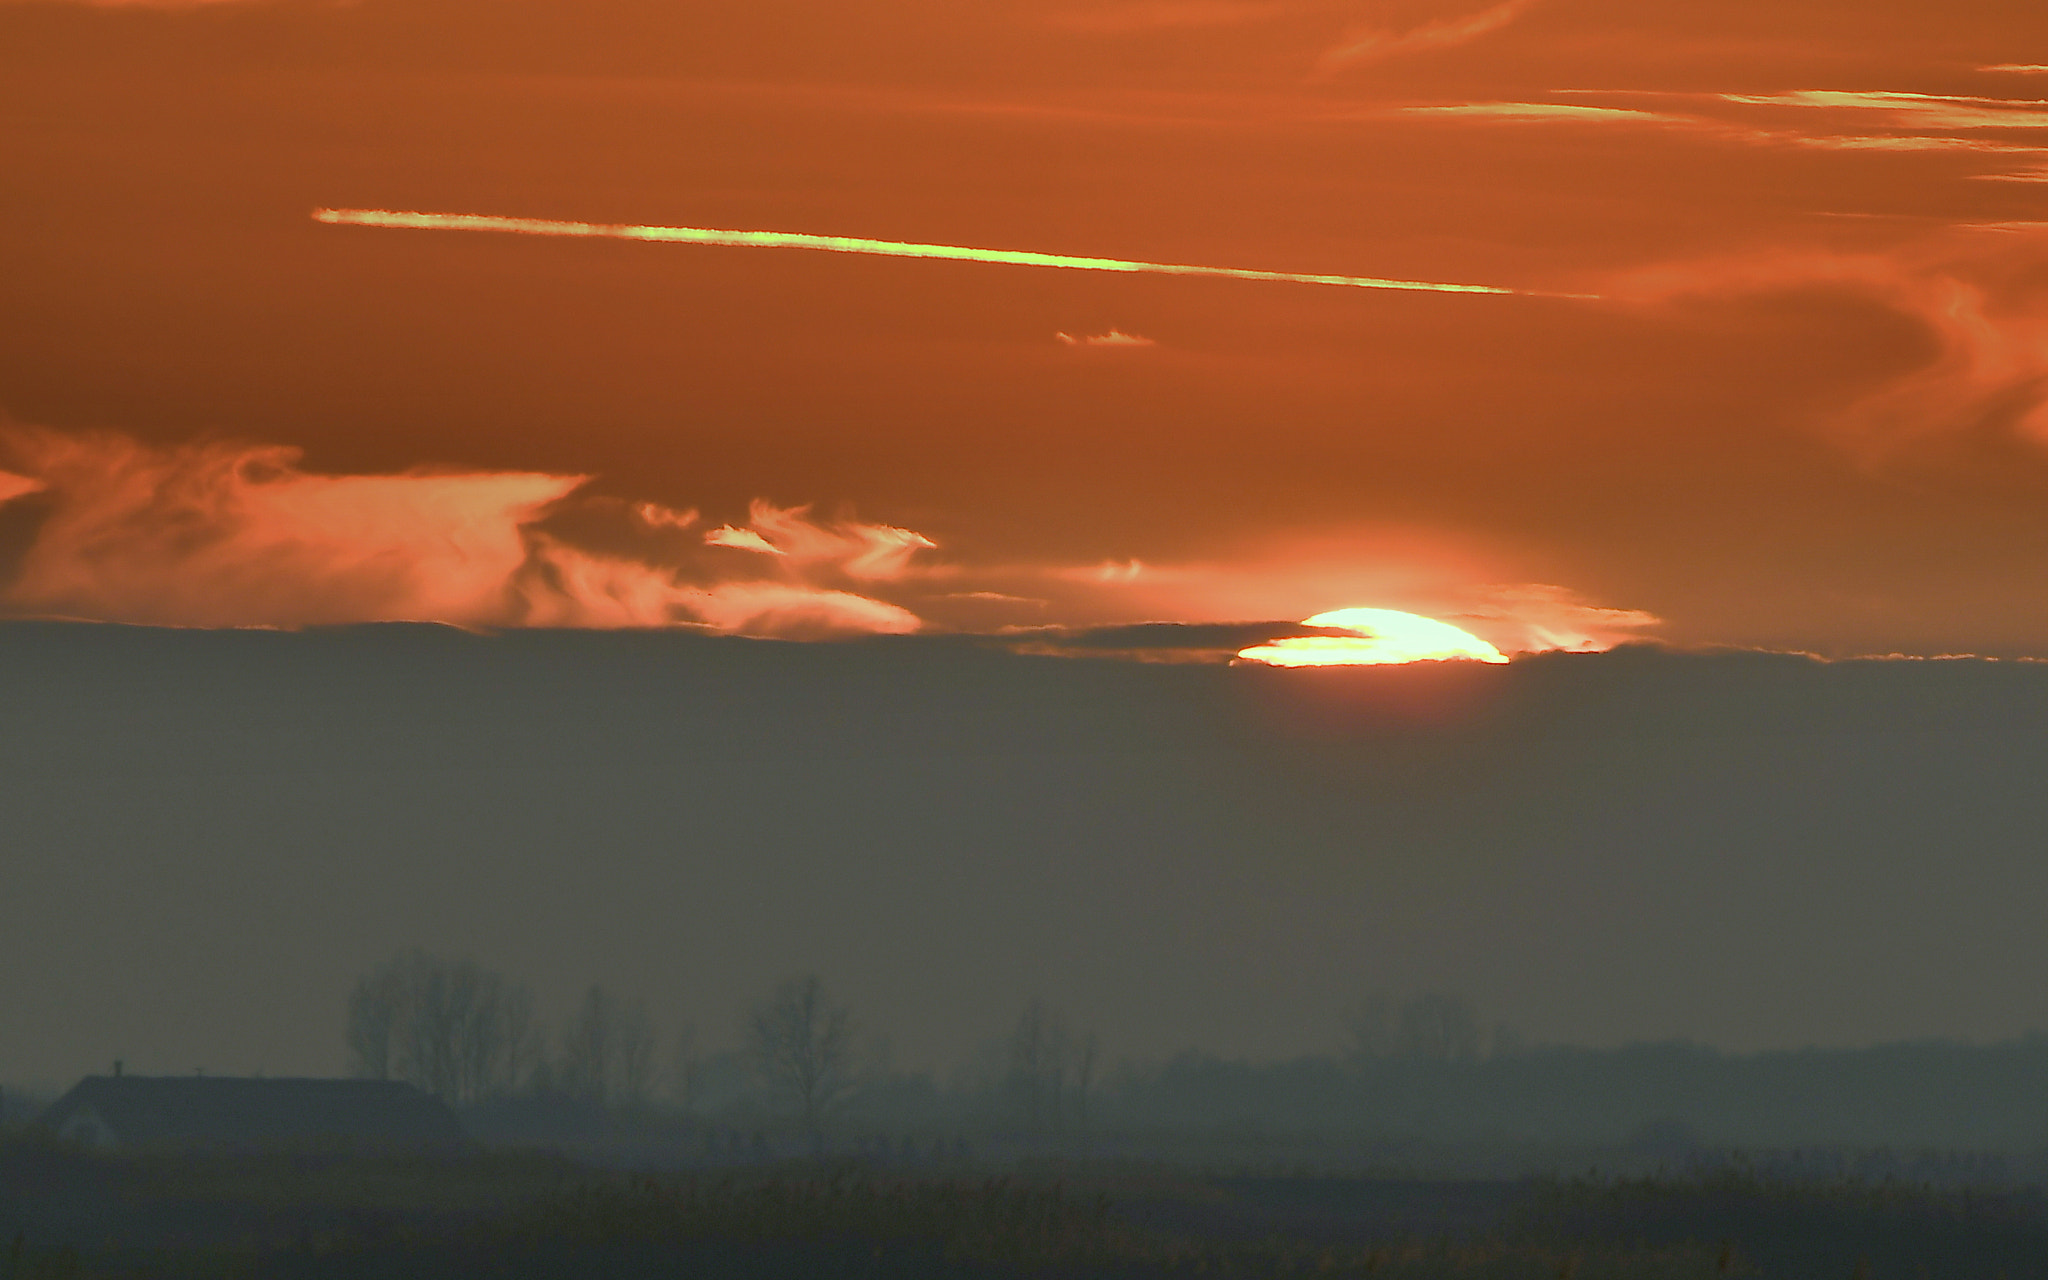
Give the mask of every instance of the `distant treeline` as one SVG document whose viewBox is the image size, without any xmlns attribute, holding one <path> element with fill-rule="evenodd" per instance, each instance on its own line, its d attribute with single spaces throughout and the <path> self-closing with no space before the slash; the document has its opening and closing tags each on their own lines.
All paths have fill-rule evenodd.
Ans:
<svg viewBox="0 0 2048 1280">
<path fill-rule="evenodd" d="M 2048 1149 L 2048 1036 L 1984 1046 L 1934 1042 L 1737 1055 L 1687 1043 L 1642 1044 L 1606 1049 L 1543 1047 L 1462 1059 L 1405 1056 L 1309 1058 L 1271 1064 L 1232 1062 L 1193 1052 L 1120 1081 L 1098 1108 L 1105 1120 L 1128 1126 L 1351 1132 L 1436 1141 L 1624 1144 L 1672 1156 L 1703 1147 L 1783 1148 L 1810 1145 L 1902 1146 L 2025 1152 Z"/>
<path fill-rule="evenodd" d="M 1651 1167 L 1714 1165 L 1727 1150 L 1896 1149 L 2010 1153 L 2030 1166 L 2048 1151 L 2048 1035 L 1983 1046 L 1933 1041 L 1862 1048 L 1731 1054 L 1686 1042 L 1599 1049 L 1527 1045 L 1505 1026 L 1486 1030 L 1469 1002 L 1444 993 L 1362 1001 L 1332 1027 L 1341 1052 L 1277 1062 L 1233 1061 L 1191 1050 L 1162 1063 L 1104 1065 L 1103 1036 L 1078 1029 L 1042 1000 L 1025 1005 L 1008 1036 L 944 1079 L 894 1069 L 817 976 L 795 979 L 764 995 L 738 1029 L 739 1047 L 707 1052 L 688 1023 L 664 1034 L 643 1005 L 590 988 L 566 1022 L 552 1033 L 537 1018 L 526 986 L 470 963 L 411 952 L 361 977 L 348 1004 L 347 1039 L 354 1074 L 408 1079 L 464 1110 L 480 1135 L 511 1140 L 637 1137 L 724 1159 L 801 1150 L 950 1152 L 964 1140 L 995 1150 L 1142 1154 L 1237 1138 L 1281 1152 L 1347 1147 L 1347 1162 L 1424 1147 L 1607 1149 Z M 1893 1173 L 1900 1165 L 1809 1153 L 1787 1159 L 1827 1176 Z"/>
</svg>

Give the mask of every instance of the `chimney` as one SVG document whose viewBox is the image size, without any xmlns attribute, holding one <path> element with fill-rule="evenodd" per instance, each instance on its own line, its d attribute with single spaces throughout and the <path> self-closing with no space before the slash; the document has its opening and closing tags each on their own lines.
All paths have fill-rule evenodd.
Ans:
<svg viewBox="0 0 2048 1280">
<path fill-rule="evenodd" d="M 118 1059 L 113 1062 L 113 1077 L 120 1078 L 123 1073 L 123 1061 Z"/>
</svg>

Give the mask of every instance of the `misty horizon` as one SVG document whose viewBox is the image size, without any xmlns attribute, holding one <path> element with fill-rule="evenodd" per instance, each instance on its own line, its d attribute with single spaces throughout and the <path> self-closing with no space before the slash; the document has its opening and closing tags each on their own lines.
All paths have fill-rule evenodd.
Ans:
<svg viewBox="0 0 2048 1280">
<path fill-rule="evenodd" d="M 465 632 L 410 625 L 306 631 L 190 631 L 18 622 L 0 626 L 6 800 L 19 859 L 6 927 L 38 964 L 0 976 L 0 995 L 44 1032 L 16 1058 L 21 1078 L 56 1080 L 124 1058 L 138 1070 L 315 1073 L 338 1069 L 337 1010 L 352 979 L 378 959 L 420 946 L 519 976 L 557 1013 L 593 981 L 713 1040 L 778 979 L 818 972 L 905 1067 L 939 1070 L 969 1057 L 1035 997 L 1100 1033 L 1110 1057 L 1158 1061 L 1184 1049 L 1267 1061 L 1325 1051 L 1340 1040 L 1344 1009 L 1373 993 L 1456 992 L 1538 1044 L 1692 1040 L 1736 1051 L 1924 1039 L 2006 1040 L 2048 1022 L 2030 972 L 2039 877 L 2028 842 L 2048 669 L 2031 663 L 1862 661 L 1630 648 L 1514 661 L 1299 671 L 1125 658 L 1181 641 L 1176 629 L 1107 633 L 1109 659 L 1019 654 L 988 638 L 930 636 L 803 644 L 656 632 Z"/>
</svg>

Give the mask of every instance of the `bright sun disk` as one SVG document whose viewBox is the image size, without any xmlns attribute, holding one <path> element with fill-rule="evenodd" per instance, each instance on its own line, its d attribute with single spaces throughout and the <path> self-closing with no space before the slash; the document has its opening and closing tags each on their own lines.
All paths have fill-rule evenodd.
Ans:
<svg viewBox="0 0 2048 1280">
<path fill-rule="evenodd" d="M 1416 614 L 1395 610 L 1359 607 L 1327 611 L 1303 620 L 1303 625 L 1342 629 L 1353 634 L 1280 638 L 1239 651 L 1238 658 L 1275 666 L 1376 665 L 1461 659 L 1500 664 L 1509 660 L 1492 645 L 1451 624 Z"/>
</svg>

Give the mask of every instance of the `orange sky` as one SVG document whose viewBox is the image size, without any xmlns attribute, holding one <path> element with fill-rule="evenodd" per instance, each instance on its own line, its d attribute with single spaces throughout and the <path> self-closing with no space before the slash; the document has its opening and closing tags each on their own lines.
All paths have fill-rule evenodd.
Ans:
<svg viewBox="0 0 2048 1280">
<path fill-rule="evenodd" d="M 193 6 L 0 3 L 0 404 L 10 419 L 0 479 L 0 609 L 207 626 L 429 616 L 484 625 L 684 623 L 775 634 L 1301 616 L 1354 605 L 1446 615 L 1507 650 L 1658 638 L 1847 652 L 2048 654 L 2037 598 L 2048 545 L 2048 8 L 1997 2 L 1485 0 L 777 0 L 740 6 L 649 0 L 228 0 Z M 1602 300 L 1430 294 L 752 249 L 322 226 L 320 206 L 765 230 L 1602 295 Z"/>
</svg>

